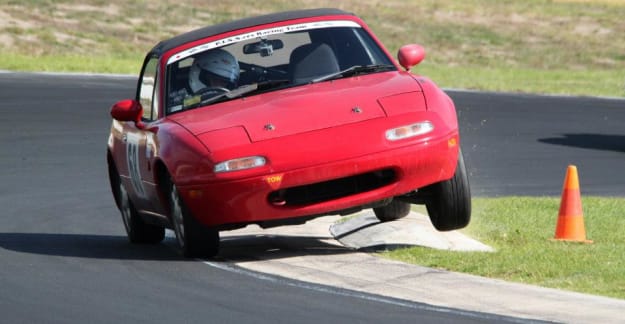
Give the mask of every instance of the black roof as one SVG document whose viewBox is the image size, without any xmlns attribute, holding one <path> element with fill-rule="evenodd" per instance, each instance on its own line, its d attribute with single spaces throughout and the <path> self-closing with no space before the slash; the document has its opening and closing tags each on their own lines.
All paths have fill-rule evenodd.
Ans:
<svg viewBox="0 0 625 324">
<path fill-rule="evenodd" d="M 160 42 L 150 52 L 160 55 L 167 51 L 184 44 L 197 40 L 233 30 L 245 28 L 269 23 L 301 18 L 305 18 L 328 15 L 354 15 L 339 9 L 323 8 L 318 9 L 312 9 L 288 11 L 275 13 L 253 17 L 245 18 L 237 20 L 201 28 L 188 32 Z"/>
</svg>

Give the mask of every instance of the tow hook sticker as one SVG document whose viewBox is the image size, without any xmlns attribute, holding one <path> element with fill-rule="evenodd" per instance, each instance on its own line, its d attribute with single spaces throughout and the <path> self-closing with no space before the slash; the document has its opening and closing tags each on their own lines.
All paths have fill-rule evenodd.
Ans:
<svg viewBox="0 0 625 324">
<path fill-rule="evenodd" d="M 283 174 L 275 174 L 277 175 L 273 175 L 265 177 L 265 180 L 268 185 L 273 189 L 275 190 L 275 189 L 279 188 L 282 182 Z"/>
</svg>

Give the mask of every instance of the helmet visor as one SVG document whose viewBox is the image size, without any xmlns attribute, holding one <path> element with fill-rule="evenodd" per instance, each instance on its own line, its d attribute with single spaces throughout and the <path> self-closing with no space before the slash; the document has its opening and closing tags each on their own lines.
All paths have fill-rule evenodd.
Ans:
<svg viewBox="0 0 625 324">
<path fill-rule="evenodd" d="M 210 88 L 213 87 L 221 87 L 229 89 L 232 89 L 236 87 L 236 79 L 234 74 L 230 73 L 230 77 L 225 77 L 211 72 L 206 70 L 200 70 L 199 79 L 203 84 Z"/>
</svg>

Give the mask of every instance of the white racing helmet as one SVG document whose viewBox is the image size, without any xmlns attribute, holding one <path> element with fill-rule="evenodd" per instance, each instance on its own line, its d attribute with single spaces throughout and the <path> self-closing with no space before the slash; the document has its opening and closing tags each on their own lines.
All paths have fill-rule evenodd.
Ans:
<svg viewBox="0 0 625 324">
<path fill-rule="evenodd" d="M 194 93 L 205 88 L 211 88 L 210 79 L 221 79 L 225 85 L 224 87 L 230 89 L 235 88 L 238 81 L 240 72 L 239 65 L 235 57 L 228 52 L 222 49 L 214 49 L 202 54 L 195 59 L 190 69 L 189 76 L 189 86 Z"/>
</svg>

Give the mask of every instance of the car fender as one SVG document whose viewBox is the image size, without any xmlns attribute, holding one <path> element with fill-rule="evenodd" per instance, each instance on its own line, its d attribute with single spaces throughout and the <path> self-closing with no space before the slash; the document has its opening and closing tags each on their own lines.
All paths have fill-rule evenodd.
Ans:
<svg viewBox="0 0 625 324">
<path fill-rule="evenodd" d="M 154 162 L 159 161 L 166 169 L 173 182 L 178 185 L 184 185 L 192 183 L 196 183 L 201 179 L 212 173 L 214 165 L 210 152 L 206 146 L 194 135 L 186 129 L 175 122 L 169 120 L 165 123 L 161 124 L 156 134 L 158 148 L 154 155 Z M 153 172 L 161 172 L 163 171 L 154 169 Z M 155 174 L 155 178 L 158 179 L 159 174 Z"/>
<path fill-rule="evenodd" d="M 421 87 L 423 91 L 426 101 L 427 110 L 440 114 L 442 119 L 447 122 L 450 129 L 458 129 L 457 115 L 454 103 L 450 97 L 431 80 L 420 76 L 415 78 Z"/>
<path fill-rule="evenodd" d="M 441 122 L 444 122 L 446 126 L 450 131 L 448 143 L 449 148 L 452 149 L 453 154 L 449 154 L 449 163 L 455 166 L 461 145 L 460 141 L 458 120 L 454 102 L 449 96 L 430 79 L 422 76 L 415 76 L 416 80 L 422 88 L 425 98 L 428 113 L 429 112 L 433 112 L 439 115 Z M 453 172 L 445 172 L 445 174 L 441 174 L 441 178 L 451 178 L 455 172 L 455 168 L 454 166 Z"/>
</svg>

